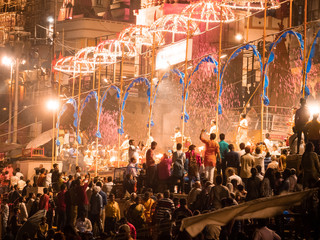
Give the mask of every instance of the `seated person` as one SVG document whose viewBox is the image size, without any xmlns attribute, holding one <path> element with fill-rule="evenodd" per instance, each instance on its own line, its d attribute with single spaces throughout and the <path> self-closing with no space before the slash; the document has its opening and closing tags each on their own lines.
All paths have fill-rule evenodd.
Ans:
<svg viewBox="0 0 320 240">
<path fill-rule="evenodd" d="M 92 232 L 92 226 L 91 221 L 87 218 L 86 218 L 84 214 L 80 214 L 82 215 L 77 219 L 75 227 L 75 229 L 80 235 L 87 234 L 91 234 Z"/>
</svg>

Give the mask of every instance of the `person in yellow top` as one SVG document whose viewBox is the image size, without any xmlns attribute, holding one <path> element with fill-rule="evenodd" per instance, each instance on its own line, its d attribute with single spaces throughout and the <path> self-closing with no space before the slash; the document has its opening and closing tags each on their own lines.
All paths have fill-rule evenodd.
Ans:
<svg viewBox="0 0 320 240">
<path fill-rule="evenodd" d="M 151 197 L 150 199 L 150 192 L 145 192 L 143 202 L 144 208 L 145 206 L 145 210 L 144 214 L 145 212 L 146 222 L 147 224 L 151 224 L 152 222 L 152 207 L 155 202 Z"/>
<path fill-rule="evenodd" d="M 110 194 L 109 196 L 109 200 L 106 206 L 105 207 L 105 224 L 104 229 L 105 227 L 105 232 L 108 233 L 115 232 L 115 228 L 116 222 L 120 220 L 120 209 L 119 205 L 115 200 L 115 196 L 114 194 Z"/>
<path fill-rule="evenodd" d="M 278 167 L 279 171 L 284 171 L 286 168 L 286 161 L 288 152 L 285 148 L 284 150 L 283 148 L 282 153 L 279 159 L 279 165 Z"/>
<path fill-rule="evenodd" d="M 41 219 L 41 223 L 38 225 L 37 234 L 37 239 L 45 239 L 48 231 L 48 224 L 46 222 L 46 217 L 42 217 Z"/>
<path fill-rule="evenodd" d="M 319 156 L 320 152 L 319 142 L 320 140 L 320 122 L 317 120 L 319 115 L 318 113 L 313 115 L 313 119 L 307 123 L 305 127 L 307 132 L 307 137 L 308 141 L 313 143 L 315 148 L 315 151 Z"/>
</svg>

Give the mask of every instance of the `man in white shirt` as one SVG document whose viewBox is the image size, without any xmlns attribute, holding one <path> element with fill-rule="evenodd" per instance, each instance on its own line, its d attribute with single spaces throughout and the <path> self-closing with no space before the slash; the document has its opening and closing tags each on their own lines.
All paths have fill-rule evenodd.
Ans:
<svg viewBox="0 0 320 240">
<path fill-rule="evenodd" d="M 24 178 L 25 177 L 21 176 L 19 181 L 17 182 L 17 186 L 19 191 L 22 191 L 25 186 L 26 186 L 26 182 L 23 180 Z"/>
<path fill-rule="evenodd" d="M 238 185 L 242 184 L 242 180 L 240 176 L 236 175 L 234 169 L 230 168 L 227 170 L 227 172 L 229 176 L 227 179 L 227 183 L 231 183 L 231 182 L 234 178 L 237 182 L 237 186 Z"/>
<path fill-rule="evenodd" d="M 20 168 L 16 168 L 16 175 L 18 178 L 19 180 L 21 176 L 24 177 L 24 175 L 20 172 Z"/>
<path fill-rule="evenodd" d="M 238 142 L 240 143 L 244 142 L 245 144 L 247 141 L 248 126 L 248 122 L 246 118 L 246 114 L 242 113 L 240 116 L 240 121 L 238 129 Z"/>
<path fill-rule="evenodd" d="M 269 152 L 271 152 L 272 151 L 273 143 L 270 139 L 270 134 L 268 133 L 266 133 L 264 142 Z"/>
<path fill-rule="evenodd" d="M 78 231 L 80 233 L 88 233 L 92 232 L 92 225 L 90 220 L 83 215 L 77 219 L 75 229 L 76 227 L 76 231 Z"/>
<path fill-rule="evenodd" d="M 211 123 L 209 135 L 213 133 L 217 134 L 217 131 L 216 120 L 212 119 L 214 120 L 211 120 Z"/>
<path fill-rule="evenodd" d="M 17 177 L 15 172 L 13 172 L 13 176 L 11 176 L 10 180 L 11 186 L 13 186 L 17 185 L 17 184 L 20 179 Z"/>
</svg>

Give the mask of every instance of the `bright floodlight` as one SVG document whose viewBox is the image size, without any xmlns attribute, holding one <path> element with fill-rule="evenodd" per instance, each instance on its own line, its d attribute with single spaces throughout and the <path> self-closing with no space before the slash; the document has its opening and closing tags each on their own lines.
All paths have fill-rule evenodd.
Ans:
<svg viewBox="0 0 320 240">
<path fill-rule="evenodd" d="M 239 34 L 236 34 L 235 38 L 237 41 L 241 41 L 243 38 L 242 34 L 238 33 Z"/>
<path fill-rule="evenodd" d="M 47 103 L 47 108 L 50 110 L 57 110 L 59 106 L 59 102 L 56 100 L 49 100 Z"/>
<path fill-rule="evenodd" d="M 47 19 L 47 20 L 49 23 L 53 23 L 54 21 L 53 17 L 51 16 L 50 15 Z"/>
<path fill-rule="evenodd" d="M 312 116 L 316 114 L 319 114 L 320 113 L 320 109 L 318 105 L 310 105 L 308 106 L 311 117 Z"/>
<path fill-rule="evenodd" d="M 2 59 L 2 64 L 7 65 L 5 66 L 9 66 L 12 65 L 13 61 L 12 59 L 6 56 L 5 55 Z"/>
</svg>

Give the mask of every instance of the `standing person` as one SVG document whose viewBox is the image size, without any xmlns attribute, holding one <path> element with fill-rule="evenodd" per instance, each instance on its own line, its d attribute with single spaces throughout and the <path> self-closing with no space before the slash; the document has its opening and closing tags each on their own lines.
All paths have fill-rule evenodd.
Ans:
<svg viewBox="0 0 320 240">
<path fill-rule="evenodd" d="M 25 202 L 25 198 L 24 197 L 20 197 L 19 200 L 19 202 L 17 207 L 19 207 L 20 211 L 19 219 L 22 224 L 27 221 L 28 217 L 28 213 Z"/>
<path fill-rule="evenodd" d="M 21 193 L 22 191 L 26 185 L 26 181 L 25 183 L 24 178 L 25 177 L 21 176 L 17 184 L 18 188 L 18 189 Z"/>
<path fill-rule="evenodd" d="M 103 208 L 103 204 L 101 195 L 99 193 L 101 189 L 97 186 L 93 187 L 93 193 L 90 200 L 90 205 L 89 218 L 92 224 L 93 229 L 94 227 L 94 225 L 97 224 L 99 231 L 99 235 L 102 231 L 102 227 L 100 221 L 100 217 L 102 213 Z"/>
<path fill-rule="evenodd" d="M 105 224 L 104 229 L 105 227 L 105 232 L 109 234 L 112 232 L 116 232 L 115 231 L 116 222 L 120 220 L 120 210 L 119 205 L 115 200 L 115 196 L 114 194 L 110 194 L 108 203 L 107 204 L 105 208 Z"/>
<path fill-rule="evenodd" d="M 174 152 L 173 153 L 172 158 L 172 162 L 173 164 L 176 160 L 180 160 L 182 163 L 183 164 L 184 164 L 186 160 L 186 156 L 184 152 L 182 150 L 182 145 L 183 144 L 179 143 L 176 145 L 176 149 L 178 149 Z"/>
<path fill-rule="evenodd" d="M 114 185 L 113 181 L 111 176 L 110 175 L 107 179 L 107 181 L 103 186 L 103 190 L 107 195 L 108 198 L 110 194 Z"/>
<path fill-rule="evenodd" d="M 268 197 L 272 196 L 274 187 L 275 185 L 275 173 L 274 175 L 275 170 L 272 168 L 268 168 L 262 181 L 260 187 L 260 196 L 263 197 Z"/>
<path fill-rule="evenodd" d="M 31 209 L 36 197 L 37 196 L 33 193 L 29 193 L 29 195 L 26 206 L 29 217 L 30 215 Z"/>
<path fill-rule="evenodd" d="M 238 153 L 234 151 L 234 146 L 235 145 L 231 144 L 227 147 L 229 148 L 229 153 L 228 151 L 225 155 L 225 160 L 227 168 L 232 168 L 236 174 L 239 174 L 240 172 L 240 157 Z"/>
<path fill-rule="evenodd" d="M 2 233 L 2 237 L 4 237 L 6 233 L 6 229 L 8 225 L 9 214 L 9 210 L 8 199 L 3 199 L 1 205 L 1 221 Z"/>
<path fill-rule="evenodd" d="M 39 206 L 39 210 L 45 209 L 47 212 L 49 208 L 49 196 L 47 195 L 48 191 L 48 189 L 46 188 L 43 189 L 43 194 L 40 198 Z"/>
<path fill-rule="evenodd" d="M 165 215 L 167 211 L 172 215 L 175 208 L 173 201 L 168 197 L 170 197 L 170 193 L 168 190 L 164 192 L 163 197 L 158 200 L 156 204 L 155 212 L 154 214 L 156 223 L 158 223 L 163 219 L 165 218 Z"/>
<path fill-rule="evenodd" d="M 209 134 L 215 133 L 216 134 L 217 134 L 217 130 L 216 121 L 214 118 L 212 121 L 211 119 L 211 124 Z"/>
<path fill-rule="evenodd" d="M 301 144 L 302 132 L 304 135 L 304 142 L 307 143 L 307 132 L 305 127 L 307 122 L 308 122 L 310 115 L 310 114 L 306 105 L 306 99 L 302 98 L 300 100 L 301 107 L 296 111 L 295 116 L 295 129 L 297 132 L 298 141 L 297 142 L 297 154 L 299 154 L 300 144 Z"/>
<path fill-rule="evenodd" d="M 152 220 L 152 207 L 155 202 L 150 196 L 151 195 L 149 191 L 145 192 L 143 200 L 143 204 L 145 208 L 145 212 L 146 222 L 149 226 L 151 226 Z"/>
<path fill-rule="evenodd" d="M 137 151 L 137 147 L 135 145 L 135 141 L 132 139 L 129 140 L 129 145 L 128 154 L 129 158 L 127 159 L 131 160 L 133 158 L 137 161 L 139 156 Z"/>
<path fill-rule="evenodd" d="M 221 133 L 219 136 L 220 140 L 219 144 L 220 152 L 220 160 L 221 158 L 220 165 L 222 171 L 223 181 L 224 186 L 226 183 L 226 172 L 225 172 L 227 167 L 226 164 L 225 156 L 228 152 L 229 148 L 228 149 L 229 145 L 226 141 L 225 143 L 225 134 Z M 218 168 L 218 173 L 221 173 L 219 169 Z"/>
<path fill-rule="evenodd" d="M 251 177 L 251 168 L 255 167 L 254 166 L 254 159 L 252 155 L 250 153 L 250 146 L 246 146 L 248 147 L 245 147 L 245 155 L 241 156 L 240 160 L 241 164 L 240 176 L 246 187 L 248 179 L 249 178 Z"/>
<path fill-rule="evenodd" d="M 215 141 L 216 135 L 215 133 L 210 134 L 210 140 L 205 139 L 204 136 L 205 130 L 202 130 L 200 135 L 200 139 L 204 144 L 205 142 L 205 155 L 204 159 L 205 173 L 207 179 L 213 183 L 214 177 L 214 172 L 216 165 L 217 159 L 220 160 L 220 152 L 218 143 Z"/>
<path fill-rule="evenodd" d="M 271 134 L 267 133 L 265 135 L 264 143 L 267 149 L 267 151 L 271 151 L 273 146 L 273 143 L 270 139 L 270 135 Z"/>
<path fill-rule="evenodd" d="M 171 189 L 172 193 L 174 190 L 174 186 L 177 185 L 178 185 L 177 193 L 183 193 L 184 191 L 184 168 L 183 163 L 181 159 L 176 159 L 174 163 L 173 162 L 171 177 Z M 180 145 L 182 146 L 181 143 Z M 177 145 L 179 145 L 178 143 Z"/>
<path fill-rule="evenodd" d="M 149 187 L 153 188 L 154 191 L 156 187 L 156 173 L 157 173 L 155 161 L 155 155 L 154 151 L 156 148 L 157 144 L 156 142 L 152 142 L 151 144 L 151 148 L 147 150 L 146 155 L 146 163 L 147 167 L 146 172 L 146 181 Z"/>
<path fill-rule="evenodd" d="M 320 153 L 319 140 L 320 142 L 320 122 L 316 119 L 318 119 L 319 114 L 314 114 L 313 117 L 313 119 L 306 124 L 307 137 L 308 141 L 313 143 L 315 148 L 315 152 L 319 155 Z"/>
<path fill-rule="evenodd" d="M 66 223 L 66 204 L 65 199 L 66 189 L 66 185 L 64 184 L 62 184 L 60 188 L 60 192 L 57 195 L 57 217 L 58 219 L 57 224 L 57 228 L 59 231 L 63 229 Z"/>
<path fill-rule="evenodd" d="M 265 171 L 265 166 L 264 161 L 265 157 L 261 151 L 261 148 L 260 147 L 256 147 L 255 152 L 253 155 L 254 159 L 254 167 L 259 166 L 261 167 L 261 171 L 264 175 Z"/>
<path fill-rule="evenodd" d="M 10 179 L 10 185 L 13 186 L 17 185 L 19 180 L 21 179 L 16 176 L 16 172 L 13 172 L 13 174 Z"/>
<path fill-rule="evenodd" d="M 240 116 L 240 120 L 238 130 L 238 134 L 237 139 L 238 137 L 238 142 L 241 143 L 243 142 L 246 143 L 248 139 L 247 140 L 248 126 L 248 122 L 246 118 L 246 114 L 242 113 Z"/>
<path fill-rule="evenodd" d="M 195 148 L 196 146 L 192 144 L 192 145 L 189 146 L 189 149 L 187 153 L 186 152 L 186 157 L 188 164 L 187 170 L 188 174 L 189 184 L 189 188 L 190 190 L 192 186 L 192 182 L 195 182 L 200 180 L 200 174 L 199 172 L 201 164 L 201 158 L 199 154 L 195 152 Z"/>
<path fill-rule="evenodd" d="M 210 202 L 215 210 L 222 208 L 222 199 L 231 197 L 230 196 L 230 193 L 228 188 L 226 186 L 222 185 L 222 178 L 220 175 L 216 176 L 216 185 L 212 187 L 210 192 L 209 194 L 210 198 Z"/>
<path fill-rule="evenodd" d="M 10 224 L 11 228 L 11 231 L 14 236 L 14 240 L 19 230 L 22 225 L 20 221 L 20 216 L 19 218 L 20 213 L 20 209 L 18 208 L 14 208 L 13 214 L 14 213 L 10 220 L 9 226 Z"/>
<path fill-rule="evenodd" d="M 59 184 L 59 169 L 58 164 L 54 164 L 53 167 L 54 168 L 52 173 L 51 178 L 52 187 L 55 192 L 58 192 L 60 190 L 58 186 Z"/>
<path fill-rule="evenodd" d="M 161 158 L 160 162 L 157 166 L 158 178 L 162 186 L 163 184 L 164 186 L 165 188 L 169 182 L 170 177 L 171 173 L 171 169 L 172 161 L 167 155 L 168 154 L 163 154 L 162 158 Z"/>
<path fill-rule="evenodd" d="M 247 184 L 247 190 L 246 201 L 248 201 L 256 199 L 260 197 L 260 188 L 261 182 L 259 178 L 257 176 L 257 170 L 254 166 L 252 169 L 251 167 L 251 177 L 248 179 Z"/>
<path fill-rule="evenodd" d="M 305 187 L 309 187 L 309 188 L 313 187 L 316 182 L 318 181 L 320 174 L 320 165 L 318 156 L 314 151 L 314 147 L 313 143 L 309 142 L 306 146 L 306 149 L 303 155 L 302 154 L 301 166 L 300 166 L 303 173 L 303 186 Z"/>
</svg>

